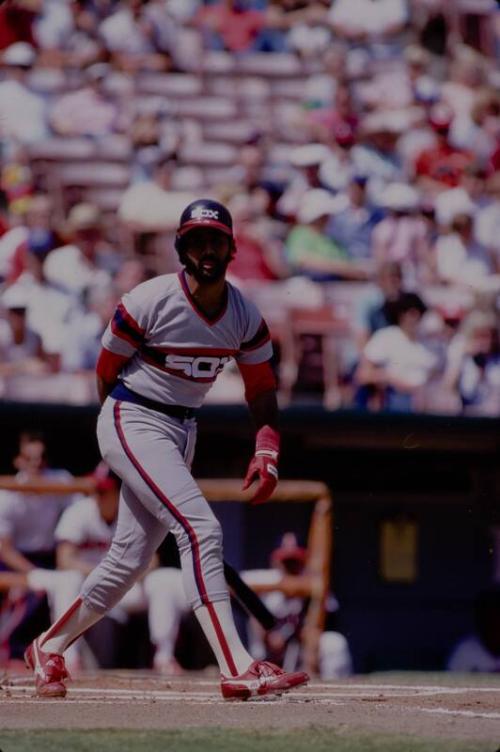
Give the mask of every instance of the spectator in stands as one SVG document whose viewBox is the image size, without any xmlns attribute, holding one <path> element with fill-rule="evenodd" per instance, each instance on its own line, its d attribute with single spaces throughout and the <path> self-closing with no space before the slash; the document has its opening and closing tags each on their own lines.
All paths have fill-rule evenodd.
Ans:
<svg viewBox="0 0 500 752">
<path fill-rule="evenodd" d="M 99 210 L 94 205 L 87 203 L 80 203 L 71 209 L 68 216 L 66 229 L 70 243 L 56 249 L 49 254 L 44 264 L 44 273 L 47 281 L 80 300 L 92 287 L 109 285 L 110 275 L 103 267 L 103 252 L 107 245 L 103 242 L 102 220 Z"/>
<path fill-rule="evenodd" d="M 405 178 L 403 162 L 396 146 L 399 138 L 406 125 L 394 112 L 375 111 L 364 118 L 360 127 L 359 142 L 352 148 L 351 155 L 356 173 L 366 175 L 368 179 L 368 194 L 372 202 L 377 203 L 382 191 L 389 182 L 403 182 Z"/>
<path fill-rule="evenodd" d="M 454 218 L 451 225 L 449 234 L 438 237 L 435 247 L 435 262 L 438 279 L 444 283 L 472 287 L 473 289 L 486 291 L 490 290 L 494 292 L 500 290 L 500 277 L 497 271 L 497 260 L 490 251 L 474 239 L 473 226 L 473 218 L 471 213 L 458 213 Z"/>
<path fill-rule="evenodd" d="M 50 124 L 57 135 L 66 137 L 87 136 L 97 138 L 110 135 L 119 128 L 119 112 L 117 107 L 103 91 L 102 86 L 110 70 L 109 64 L 101 63 L 95 63 L 86 68 L 83 74 L 84 84 L 75 91 L 61 96 L 53 105 L 50 112 Z"/>
<path fill-rule="evenodd" d="M 435 145 L 425 149 L 418 155 L 415 166 L 415 170 L 422 192 L 434 195 L 447 187 L 452 188 L 458 186 L 465 170 L 473 161 L 473 156 L 469 153 L 453 147 L 449 142 L 449 133 L 453 118 L 453 114 L 449 107 L 442 103 L 438 103 L 431 108 L 429 116 L 429 123 L 435 135 Z"/>
<path fill-rule="evenodd" d="M 340 280 L 360 280 L 367 279 L 369 272 L 368 266 L 359 261 L 352 261 L 344 251 L 327 236 L 326 229 L 332 210 L 335 206 L 335 198 L 324 189 L 309 190 L 304 196 L 297 216 L 298 224 L 292 228 L 286 240 L 286 255 L 291 268 L 296 274 L 300 274 L 317 281 Z"/>
<path fill-rule="evenodd" d="M 78 309 L 78 305 L 72 297 L 64 292 L 55 284 L 48 281 L 44 273 L 44 264 L 49 251 L 44 244 L 39 245 L 28 238 L 26 258 L 26 269 L 11 289 L 19 289 L 25 291 L 28 303 L 27 314 L 27 325 L 40 337 L 44 351 L 53 371 L 59 370 L 61 353 L 69 336 L 72 319 Z M 36 387 L 36 381 L 32 386 Z"/>
<path fill-rule="evenodd" d="M 330 155 L 330 150 L 323 144 L 311 143 L 297 148 L 290 153 L 290 163 L 293 169 L 291 178 L 277 204 L 277 210 L 280 215 L 290 220 L 296 217 L 306 192 L 311 189 L 321 188 L 320 168 Z"/>
<path fill-rule="evenodd" d="M 332 0 L 328 20 L 335 34 L 346 39 L 353 44 L 365 44 L 372 55 L 390 54 L 394 49 L 395 42 L 398 36 L 404 29 L 409 19 L 409 10 L 407 0 L 378 0 L 377 4 L 369 0 Z"/>
<path fill-rule="evenodd" d="M 30 585 L 35 591 L 39 589 L 36 582 L 30 579 L 39 568 L 53 569 L 55 565 L 55 544 L 54 531 L 60 515 L 76 498 L 72 495 L 48 493 L 43 495 L 2 490 L 0 494 L 0 569 L 27 574 Z M 47 482 L 64 483 L 71 480 L 71 476 L 66 470 L 52 469 L 48 466 L 46 441 L 42 434 L 32 431 L 26 431 L 20 435 L 18 453 L 13 463 L 17 473 L 16 477 L 19 481 L 27 483 Z M 53 614 L 55 618 L 67 607 L 68 603 L 65 581 L 61 579 L 61 585 L 51 602 Z M 30 597 L 24 600 L 21 620 L 36 612 L 40 605 L 39 598 Z M 14 652 L 13 657 L 21 657 L 25 646 L 16 644 L 15 635 L 12 635 L 11 646 Z"/>
<path fill-rule="evenodd" d="M 500 410 L 500 344 L 498 315 L 493 312 L 485 312 L 478 310 L 471 312 L 463 321 L 458 332 L 449 346 L 445 382 L 459 397 L 464 411 L 468 414 L 498 414 Z"/>
<path fill-rule="evenodd" d="M 89 290 L 86 302 L 86 310 L 74 319 L 72 335 L 67 339 L 61 355 L 61 370 L 68 372 L 87 372 L 90 380 L 93 382 L 95 375 L 95 368 L 101 347 L 101 339 L 105 329 L 112 317 L 119 299 L 115 288 L 110 285 L 94 287 Z"/>
<path fill-rule="evenodd" d="M 363 175 L 355 175 L 349 184 L 346 192 L 344 201 L 338 205 L 338 209 L 332 214 L 326 227 L 326 232 L 329 238 L 335 242 L 352 260 L 366 260 L 372 258 L 372 235 L 374 229 L 383 216 L 383 212 L 377 207 L 371 205 L 366 192 L 367 178 Z"/>
<path fill-rule="evenodd" d="M 485 192 L 480 197 L 481 202 L 475 216 L 475 239 L 483 246 L 492 250 L 496 257 L 496 267 L 498 268 L 498 258 L 500 255 L 500 170 L 498 172 L 491 174 L 483 184 Z"/>
<path fill-rule="evenodd" d="M 380 194 L 380 205 L 387 213 L 374 229 L 372 236 L 372 256 L 378 267 L 389 261 L 395 261 L 401 265 L 406 284 L 411 287 L 415 286 L 419 280 L 421 269 L 427 262 L 429 250 L 428 225 L 419 213 L 421 200 L 418 192 L 412 187 L 403 183 L 390 183 Z"/>
<path fill-rule="evenodd" d="M 204 36 L 205 45 L 208 49 L 217 50 L 226 50 L 232 53 L 239 53 L 248 51 L 253 49 L 260 32 L 264 29 L 266 22 L 266 16 L 264 12 L 247 8 L 242 0 L 219 0 L 207 6 L 200 8 L 194 19 L 194 23 L 200 28 Z"/>
<path fill-rule="evenodd" d="M 155 0 L 145 3 L 140 0 L 130 0 L 125 4 L 118 4 L 116 11 L 103 20 L 99 27 L 99 33 L 107 51 L 111 54 L 114 65 L 122 70 L 132 72 L 139 70 L 164 71 L 171 69 L 176 39 L 176 31 L 174 23 L 166 13 L 162 3 Z"/>
<path fill-rule="evenodd" d="M 28 266 L 28 249 L 39 254 L 45 254 L 52 250 L 58 243 L 58 236 L 54 229 L 54 206 L 50 198 L 45 194 L 37 194 L 25 198 L 19 217 L 20 223 L 13 227 L 4 234 L 0 240 L 0 277 L 4 278 L 7 284 L 12 284 L 25 272 Z"/>
<path fill-rule="evenodd" d="M 36 60 L 36 51 L 28 42 L 17 42 L 5 50 L 1 57 L 2 80 L 0 84 L 0 120 L 2 137 L 8 139 L 8 143 L 30 144 L 44 138 L 48 134 L 47 123 L 46 104 L 42 97 L 36 94 L 31 90 L 27 81 L 27 77 Z"/>
<path fill-rule="evenodd" d="M 293 532 L 285 532 L 279 544 L 271 553 L 269 568 L 242 572 L 242 577 L 250 587 L 266 586 L 267 592 L 260 594 L 265 604 L 277 619 L 277 626 L 266 634 L 253 619 L 249 623 L 249 638 L 252 654 L 263 660 L 269 660 L 282 666 L 287 670 L 295 670 L 301 665 L 302 657 L 301 637 L 308 605 L 307 600 L 299 596 L 289 596 L 278 587 L 286 582 L 290 588 L 302 578 L 307 578 L 307 550 L 299 545 L 296 536 Z M 325 631 L 320 635 L 318 660 L 320 676 L 324 679 L 338 679 L 352 674 L 352 659 L 346 638 L 337 631 Z M 275 584 L 278 588 L 272 592 L 267 589 Z M 335 604 L 338 609 L 337 601 L 331 596 Z"/>
<path fill-rule="evenodd" d="M 5 318 L 0 318 L 0 392 L 2 392 L 2 383 L 4 379 L 12 378 L 19 374 L 30 374 L 34 375 L 47 372 L 48 368 L 40 337 L 27 325 L 28 291 L 19 286 L 6 289 L 0 297 L 0 305 L 5 311 Z"/>
<path fill-rule="evenodd" d="M 44 65 L 65 70 L 73 68 L 80 69 L 98 61 L 103 54 L 102 44 L 98 37 L 98 17 L 95 4 L 91 4 L 78 2 L 62 3 L 57 0 L 45 0 L 35 23 L 34 29 L 37 43 L 40 49 L 40 56 Z"/>
<path fill-rule="evenodd" d="M 119 644 L 115 634 L 131 613 L 147 611 L 151 641 L 155 648 L 153 667 L 163 674 L 175 675 L 183 672 L 173 655 L 181 618 L 189 609 L 183 587 L 181 569 L 158 567 L 158 560 L 155 554 L 148 571 L 107 615 L 106 620 L 94 626 L 87 632 L 85 637 L 94 652 L 100 667 L 113 668 L 117 666 Z M 94 495 L 81 498 L 63 512 L 55 530 L 58 568 L 68 573 L 77 573 L 78 577 L 74 577 L 75 589 L 71 601 L 77 597 L 81 583 L 100 561 L 109 547 L 117 524 L 120 481 L 102 462 L 93 473 L 96 485 Z M 112 635 L 108 634 L 111 625 Z"/>
<path fill-rule="evenodd" d="M 355 380 L 359 387 L 356 399 L 358 406 L 372 410 L 385 409 L 400 412 L 412 411 L 417 393 L 427 384 L 436 365 L 436 359 L 433 353 L 419 342 L 419 330 L 422 317 L 427 309 L 421 298 L 414 293 L 404 293 L 394 302 L 394 311 L 388 310 L 389 316 L 398 323 L 376 331 L 364 348 L 355 376 Z"/>
<path fill-rule="evenodd" d="M 476 627 L 475 632 L 459 641 L 455 646 L 447 662 L 446 670 L 460 672 L 500 672 L 500 592 L 498 588 L 492 588 L 479 593 L 475 603 L 475 621 Z"/>
<path fill-rule="evenodd" d="M 268 199 L 268 195 L 258 187 L 253 193 L 241 193 L 233 198 L 229 204 L 235 229 L 237 252 L 230 265 L 229 272 L 231 276 L 242 282 L 252 281 L 267 282 L 274 281 L 287 277 L 290 272 L 283 253 L 283 243 L 276 230 L 277 223 L 268 217 L 265 210 Z"/>
<path fill-rule="evenodd" d="M 371 286 L 360 300 L 357 308 L 354 326 L 357 346 L 361 352 L 373 334 L 379 330 L 397 323 L 394 317 L 395 311 L 395 304 L 400 298 L 403 293 L 403 278 L 401 266 L 398 262 L 390 261 L 381 265 L 377 271 L 375 285 Z"/>
</svg>

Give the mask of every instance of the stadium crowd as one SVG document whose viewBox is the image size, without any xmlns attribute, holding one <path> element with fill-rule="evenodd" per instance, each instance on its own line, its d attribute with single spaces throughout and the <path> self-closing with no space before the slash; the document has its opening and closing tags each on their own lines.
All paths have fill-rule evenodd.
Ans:
<svg viewBox="0 0 500 752">
<path fill-rule="evenodd" d="M 324 2 L 228 0 L 212 2 L 165 0 L 8 0 L 0 6 L 0 398 L 17 400 L 90 402 L 96 399 L 93 374 L 102 332 L 122 294 L 150 276 L 179 269 L 173 243 L 179 212 L 195 197 L 208 194 L 227 204 L 235 220 L 238 251 L 229 275 L 263 310 L 276 343 L 282 400 L 323 399 L 326 407 L 500 415 L 500 115 L 499 84 L 500 12 L 494 0 L 328 0 Z M 228 369 L 211 392 L 214 401 L 243 399 L 237 375 Z"/>
</svg>

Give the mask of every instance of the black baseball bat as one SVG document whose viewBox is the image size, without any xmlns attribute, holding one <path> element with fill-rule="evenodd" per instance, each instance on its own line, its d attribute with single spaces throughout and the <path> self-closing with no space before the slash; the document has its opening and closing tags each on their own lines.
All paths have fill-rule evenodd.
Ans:
<svg viewBox="0 0 500 752">
<path fill-rule="evenodd" d="M 276 618 L 268 609 L 260 598 L 243 580 L 235 569 L 224 560 L 224 573 L 226 581 L 237 599 L 240 603 L 259 623 L 266 631 L 272 630 L 276 625 Z"/>
</svg>

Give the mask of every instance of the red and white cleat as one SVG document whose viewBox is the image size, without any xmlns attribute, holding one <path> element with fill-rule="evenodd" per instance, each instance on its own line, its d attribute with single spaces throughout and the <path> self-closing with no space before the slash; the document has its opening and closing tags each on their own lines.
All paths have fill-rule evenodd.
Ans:
<svg viewBox="0 0 500 752">
<path fill-rule="evenodd" d="M 254 661 L 244 674 L 233 677 L 221 676 L 221 691 L 225 700 L 246 700 L 252 697 L 261 697 L 267 695 L 279 695 L 296 687 L 306 684 L 309 680 L 309 675 L 304 672 L 286 672 L 274 664 L 266 661 Z"/>
<path fill-rule="evenodd" d="M 60 655 L 53 653 L 45 653 L 39 647 L 35 639 L 28 647 L 24 654 L 25 665 L 34 672 L 36 684 L 36 694 L 41 697 L 65 697 L 67 692 L 65 680 L 70 677 L 65 665 L 64 658 Z"/>
</svg>

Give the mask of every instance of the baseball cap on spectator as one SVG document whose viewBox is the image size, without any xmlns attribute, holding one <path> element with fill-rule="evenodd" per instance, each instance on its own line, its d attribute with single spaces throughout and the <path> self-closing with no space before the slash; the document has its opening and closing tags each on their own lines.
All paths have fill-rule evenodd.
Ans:
<svg viewBox="0 0 500 752">
<path fill-rule="evenodd" d="M 416 189 L 404 183 L 391 183 L 384 188 L 379 197 L 379 202 L 382 207 L 389 210 L 398 212 L 405 212 L 412 211 L 418 208 L 420 204 L 420 194 Z"/>
<path fill-rule="evenodd" d="M 296 535 L 292 532 L 287 532 L 282 537 L 277 548 L 274 549 L 271 555 L 271 563 L 275 565 L 288 562 L 296 562 L 301 565 L 305 563 L 307 556 L 307 551 L 304 547 L 299 546 Z"/>
<path fill-rule="evenodd" d="M 33 64 L 36 57 L 36 52 L 32 45 L 26 42 L 16 42 L 8 47 L 4 52 L 2 56 L 2 64 L 15 67 L 30 68 Z"/>
<path fill-rule="evenodd" d="M 7 288 L 1 297 L 0 301 L 3 308 L 7 310 L 22 310 L 27 308 L 29 304 L 30 291 L 28 286 L 20 283 L 16 283 Z"/>
<path fill-rule="evenodd" d="M 81 203 L 72 207 L 68 215 L 67 224 L 67 228 L 69 232 L 76 232 L 86 230 L 99 228 L 101 224 L 101 217 L 98 208 L 92 204 L 86 203 Z"/>
<path fill-rule="evenodd" d="M 453 112 L 449 106 L 442 102 L 440 102 L 433 105 L 430 110 L 428 119 L 430 125 L 436 133 L 447 134 L 453 120 Z"/>
<path fill-rule="evenodd" d="M 451 225 L 455 216 L 461 214 L 474 215 L 475 207 L 469 195 L 463 188 L 459 187 L 443 191 L 435 198 L 435 208 L 436 218 L 439 224 L 444 225 Z"/>
<path fill-rule="evenodd" d="M 92 478 L 95 484 L 95 491 L 102 492 L 119 488 L 121 482 L 119 477 L 113 472 L 105 462 L 100 462 L 92 474 Z"/>
<path fill-rule="evenodd" d="M 300 224 L 307 224 L 313 222 L 322 217 L 328 216 L 337 210 L 337 203 L 334 196 L 324 189 L 311 189 L 305 193 L 302 199 L 301 204 L 297 213 L 297 219 Z"/>
<path fill-rule="evenodd" d="M 307 167 L 319 165 L 330 156 L 330 151 L 325 145 L 316 143 L 311 143 L 293 149 L 290 154 L 290 163 L 296 167 Z"/>
</svg>

